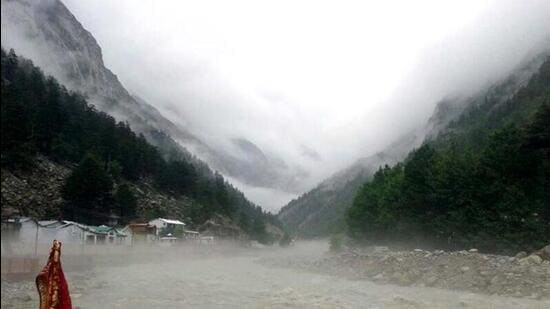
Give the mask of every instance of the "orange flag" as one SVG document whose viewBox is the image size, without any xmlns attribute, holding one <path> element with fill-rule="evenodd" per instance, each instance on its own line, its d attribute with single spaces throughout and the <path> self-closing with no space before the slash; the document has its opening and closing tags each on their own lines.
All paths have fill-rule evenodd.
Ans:
<svg viewBox="0 0 550 309">
<path fill-rule="evenodd" d="M 67 282 L 63 272 L 60 259 L 61 251 L 61 242 L 54 240 L 52 248 L 46 265 L 36 278 L 36 283 L 40 299 L 40 309 L 72 309 L 71 301 Z"/>
</svg>

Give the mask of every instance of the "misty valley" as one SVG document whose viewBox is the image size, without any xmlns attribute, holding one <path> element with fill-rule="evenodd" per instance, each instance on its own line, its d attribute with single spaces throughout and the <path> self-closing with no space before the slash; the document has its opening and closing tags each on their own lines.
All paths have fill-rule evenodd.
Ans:
<svg viewBox="0 0 550 309">
<path fill-rule="evenodd" d="M 1 0 L 1 308 L 550 308 L 550 1 L 409 1 L 352 3 L 189 2 L 44 0 Z"/>
</svg>

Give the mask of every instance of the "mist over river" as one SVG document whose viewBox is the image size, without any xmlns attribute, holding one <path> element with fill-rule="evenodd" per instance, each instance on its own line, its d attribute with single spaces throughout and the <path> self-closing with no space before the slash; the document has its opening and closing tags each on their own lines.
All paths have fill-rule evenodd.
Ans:
<svg viewBox="0 0 550 309">
<path fill-rule="evenodd" d="M 289 248 L 242 248 L 224 245 L 182 248 L 157 248 L 148 253 L 139 252 L 111 258 L 103 256 L 96 264 L 82 271 L 66 271 L 74 308 L 273 308 L 550 308 L 550 301 L 486 295 L 424 287 L 407 287 L 379 284 L 366 280 L 353 280 L 340 276 L 333 276 L 299 268 L 306 261 L 315 261 L 329 254 L 327 242 L 317 241 L 313 242 L 300 242 Z M 32 280 L 15 282 L 2 280 L 2 308 L 37 308 L 38 298 Z"/>
</svg>

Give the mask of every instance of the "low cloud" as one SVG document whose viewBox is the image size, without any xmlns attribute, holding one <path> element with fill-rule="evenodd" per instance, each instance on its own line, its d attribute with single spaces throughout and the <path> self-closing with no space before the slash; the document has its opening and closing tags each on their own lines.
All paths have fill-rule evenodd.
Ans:
<svg viewBox="0 0 550 309">
<path fill-rule="evenodd" d="M 451 95 L 470 95 L 508 73 L 536 49 L 548 44 L 550 32 L 550 1 L 399 1 L 357 2 L 279 1 L 275 2 L 241 1 L 160 2 L 151 0 L 95 1 L 66 0 L 66 4 L 86 29 L 90 30 L 102 47 L 106 66 L 112 69 L 126 87 L 159 109 L 165 116 L 187 128 L 206 143 L 228 149 L 228 141 L 243 138 L 255 144 L 267 155 L 280 158 L 290 166 L 302 168 L 308 176 L 301 180 L 297 190 L 307 190 L 338 170 L 347 166 L 357 159 L 377 152 L 400 136 L 424 123 L 430 116 L 438 100 Z M 234 183 L 254 201 L 271 210 L 281 207 L 297 194 L 278 190 L 246 186 L 233 179 Z"/>
</svg>

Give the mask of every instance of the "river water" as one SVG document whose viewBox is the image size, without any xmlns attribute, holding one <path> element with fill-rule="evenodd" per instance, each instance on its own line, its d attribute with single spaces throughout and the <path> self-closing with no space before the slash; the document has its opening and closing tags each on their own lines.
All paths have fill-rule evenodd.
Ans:
<svg viewBox="0 0 550 309">
<path fill-rule="evenodd" d="M 300 259 L 310 256 L 312 260 L 326 253 L 326 245 L 319 243 L 297 244 L 289 249 L 275 248 L 249 249 L 227 253 L 219 251 L 214 254 L 196 255 L 162 259 L 163 253 L 159 251 L 159 263 L 153 257 L 148 261 L 110 267 L 96 267 L 94 271 L 85 275 L 67 272 L 74 308 L 284 308 L 550 308 L 550 303 L 535 300 L 484 295 L 430 288 L 400 287 L 319 274 L 300 270 L 293 266 L 270 265 L 270 261 L 275 261 L 284 255 L 286 261 L 290 255 Z M 2 308 L 37 308 L 32 283 L 11 291 L 8 283 L 6 288 L 2 282 Z M 4 299 L 6 293 L 29 293 L 28 299 L 13 297 L 11 301 Z"/>
</svg>

